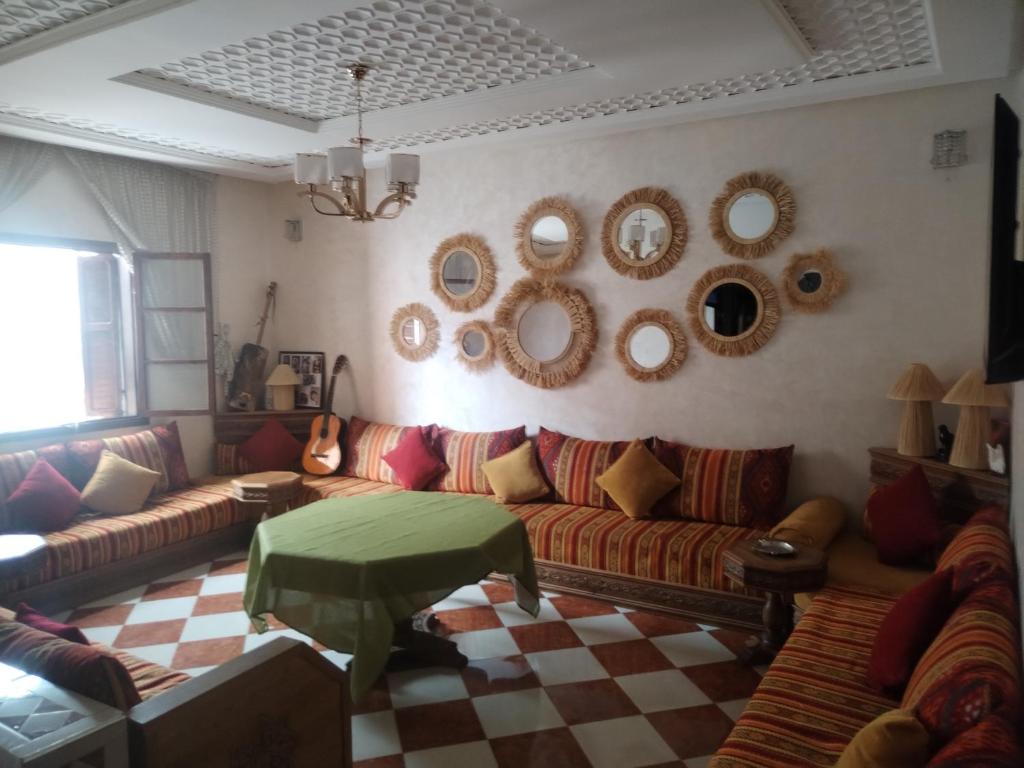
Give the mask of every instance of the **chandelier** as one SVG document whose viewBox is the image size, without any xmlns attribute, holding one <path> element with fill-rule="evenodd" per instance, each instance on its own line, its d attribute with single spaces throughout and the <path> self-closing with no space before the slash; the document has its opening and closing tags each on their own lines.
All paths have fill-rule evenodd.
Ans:
<svg viewBox="0 0 1024 768">
<path fill-rule="evenodd" d="M 372 140 L 363 136 L 362 105 L 362 83 L 368 72 L 368 67 L 360 63 L 348 67 L 349 78 L 355 81 L 358 135 L 350 141 L 355 145 L 330 148 L 326 154 L 297 154 L 295 162 L 295 183 L 309 187 L 298 195 L 307 198 L 316 213 L 329 216 L 343 216 L 359 222 L 370 222 L 376 219 L 395 219 L 416 198 L 415 189 L 419 181 L 419 155 L 390 153 L 385 162 L 385 174 L 388 194 L 371 213 L 367 205 L 366 173 L 363 159 L 364 149 Z M 317 201 L 327 203 L 332 209 L 324 210 Z M 328 184 L 332 194 L 318 188 Z"/>
</svg>

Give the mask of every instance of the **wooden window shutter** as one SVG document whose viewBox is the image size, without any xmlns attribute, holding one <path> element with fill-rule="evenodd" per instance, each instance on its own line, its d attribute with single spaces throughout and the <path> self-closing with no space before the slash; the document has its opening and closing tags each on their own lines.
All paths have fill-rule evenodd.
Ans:
<svg viewBox="0 0 1024 768">
<path fill-rule="evenodd" d="M 114 255 L 104 254 L 96 256 L 84 256 L 79 258 L 79 277 L 83 362 L 85 378 L 86 412 L 91 417 L 113 417 L 123 415 L 122 400 L 122 372 L 120 342 L 118 272 Z"/>
</svg>

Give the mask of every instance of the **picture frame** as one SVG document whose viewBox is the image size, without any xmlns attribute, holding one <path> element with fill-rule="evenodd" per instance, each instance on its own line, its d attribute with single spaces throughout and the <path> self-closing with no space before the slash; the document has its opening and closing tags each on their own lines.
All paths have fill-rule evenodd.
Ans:
<svg viewBox="0 0 1024 768">
<path fill-rule="evenodd" d="M 323 388 L 325 364 L 325 356 L 323 352 L 309 351 L 280 351 L 278 359 L 279 364 L 285 364 L 290 366 L 300 378 L 302 383 L 296 387 L 295 409 L 323 409 Z"/>
</svg>

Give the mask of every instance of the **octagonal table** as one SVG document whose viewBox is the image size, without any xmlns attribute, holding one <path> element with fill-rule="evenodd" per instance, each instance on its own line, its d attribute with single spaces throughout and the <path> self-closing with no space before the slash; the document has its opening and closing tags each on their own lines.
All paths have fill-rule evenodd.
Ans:
<svg viewBox="0 0 1024 768">
<path fill-rule="evenodd" d="M 535 617 L 539 610 L 539 598 L 531 546 L 522 520 L 486 498 L 436 493 L 404 492 L 400 493 L 322 500 L 258 524 L 251 546 L 243 605 L 260 633 L 267 630 L 266 613 L 335 650 L 353 654 L 350 670 L 353 699 L 358 697 L 372 685 L 388 661 L 397 626 L 467 584 L 473 584 L 493 571 L 511 576 L 518 605 Z"/>
</svg>

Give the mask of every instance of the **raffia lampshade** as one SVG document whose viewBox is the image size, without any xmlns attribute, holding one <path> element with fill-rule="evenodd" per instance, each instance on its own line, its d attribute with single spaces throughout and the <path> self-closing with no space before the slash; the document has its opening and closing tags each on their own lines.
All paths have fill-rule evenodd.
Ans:
<svg viewBox="0 0 1024 768">
<path fill-rule="evenodd" d="M 295 398 L 295 387 L 302 381 L 289 365 L 279 364 L 272 372 L 266 383 L 271 389 L 272 397 L 272 409 L 276 411 L 294 410 Z"/>
<path fill-rule="evenodd" d="M 941 400 L 946 391 L 930 368 L 924 363 L 915 362 L 910 364 L 899 379 L 890 389 L 887 398 L 906 401 L 898 433 L 897 449 L 900 454 L 911 456 L 933 456 L 936 451 L 934 423 L 931 402 Z"/>
<path fill-rule="evenodd" d="M 1005 392 L 1001 387 L 986 385 L 984 381 L 984 373 L 979 369 L 969 369 L 954 385 L 942 400 L 945 404 L 960 405 L 960 414 L 954 443 L 950 458 L 950 465 L 971 469 L 988 469 L 988 461 L 986 445 L 989 428 L 989 407 L 1006 407 L 1008 403 Z"/>
</svg>

